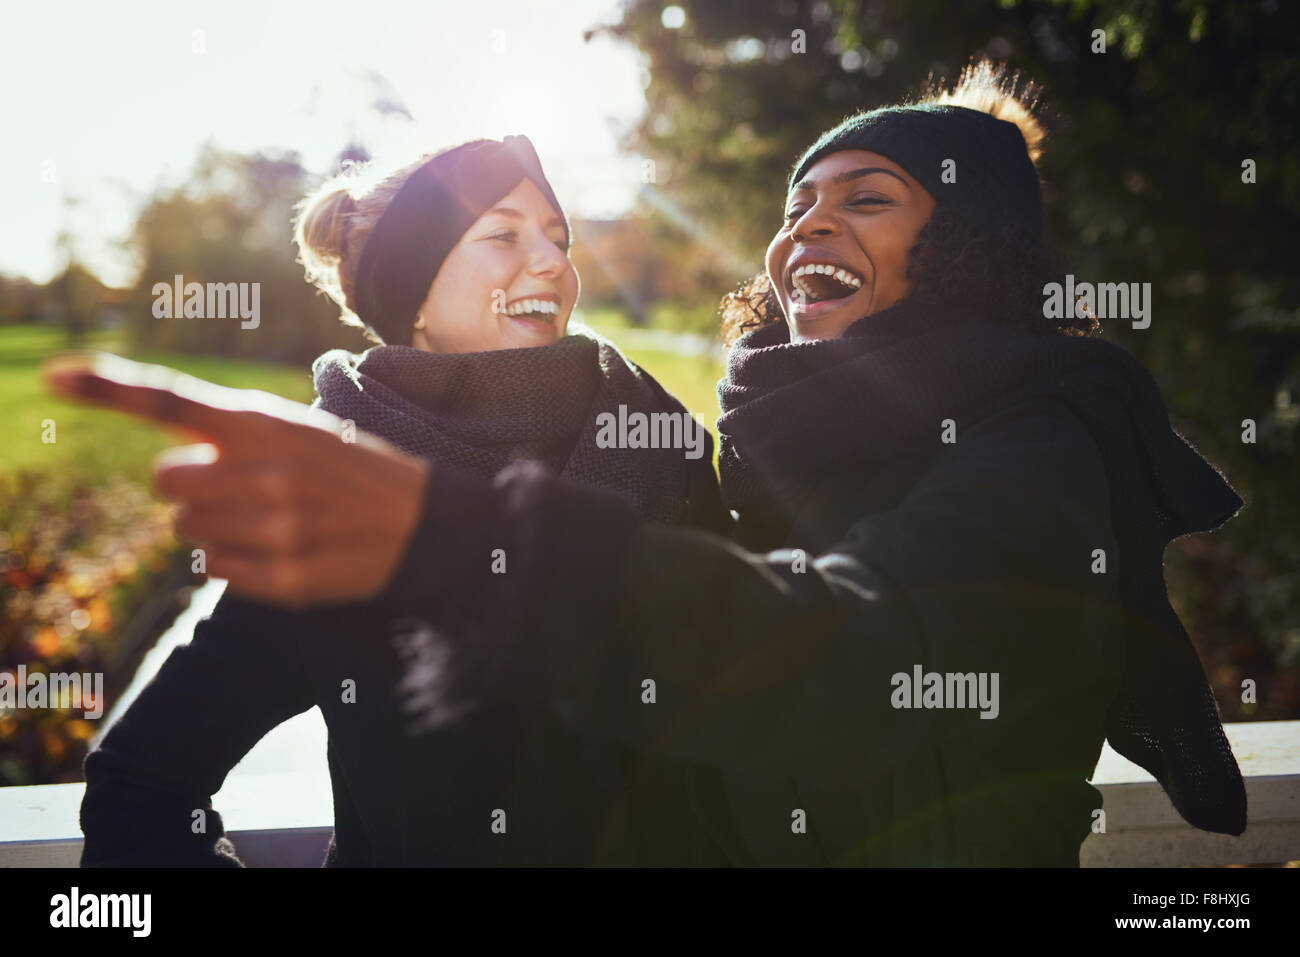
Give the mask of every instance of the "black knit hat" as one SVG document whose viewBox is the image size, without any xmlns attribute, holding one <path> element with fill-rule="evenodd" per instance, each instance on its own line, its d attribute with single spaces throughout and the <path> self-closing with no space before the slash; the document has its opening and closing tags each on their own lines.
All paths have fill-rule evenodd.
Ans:
<svg viewBox="0 0 1300 957">
<path fill-rule="evenodd" d="M 570 230 L 561 207 L 544 174 L 534 147 L 526 136 L 507 136 L 504 141 L 485 139 L 471 141 L 436 154 L 410 176 L 381 215 L 363 248 L 356 279 L 356 307 L 359 318 L 387 344 L 410 344 L 413 322 L 446 256 L 475 221 L 527 178 L 535 183 L 563 221 L 567 242 Z"/>
<path fill-rule="evenodd" d="M 799 161 L 789 180 L 790 189 L 805 176 L 810 166 L 829 154 L 845 150 L 864 150 L 878 153 L 899 165 L 921 183 L 939 205 L 946 206 L 981 233 L 1008 226 L 1018 227 L 1035 239 L 1042 235 L 1043 215 L 1039 181 L 1020 129 L 1014 124 L 983 112 L 955 105 L 923 104 L 914 106 L 886 107 L 850 117 L 821 136 Z M 954 182 L 944 182 L 946 160 L 955 161 L 946 165 Z"/>
</svg>

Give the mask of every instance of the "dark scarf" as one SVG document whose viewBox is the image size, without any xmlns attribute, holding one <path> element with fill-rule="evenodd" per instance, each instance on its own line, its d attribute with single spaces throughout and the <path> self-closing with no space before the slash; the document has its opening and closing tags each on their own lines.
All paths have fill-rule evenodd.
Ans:
<svg viewBox="0 0 1300 957">
<path fill-rule="evenodd" d="M 682 411 L 681 406 L 607 341 L 586 335 L 568 335 L 547 346 L 461 354 L 437 354 L 399 345 L 378 346 L 358 355 L 342 350 L 327 351 L 313 363 L 318 406 L 410 452 L 490 478 L 516 458 L 536 458 L 565 479 L 619 493 L 632 502 L 644 520 L 671 525 L 680 517 L 686 487 L 684 450 L 598 448 L 596 416 L 603 411 L 617 414 L 620 403 L 630 412 Z"/>
<path fill-rule="evenodd" d="M 1111 498 L 1114 529 L 1120 548 L 1120 589 L 1125 608 L 1126 666 L 1122 688 L 1106 717 L 1106 734 L 1115 750 L 1152 773 L 1186 821 L 1202 829 L 1239 835 L 1246 825 L 1244 784 L 1221 725 L 1218 708 L 1190 639 L 1168 601 L 1163 574 L 1163 551 L 1174 537 L 1219 526 L 1243 505 L 1224 478 L 1173 430 L 1157 386 L 1143 366 L 1123 349 L 1099 339 L 1022 331 L 938 307 L 906 302 L 857 322 L 839 339 L 792 344 L 784 322 L 751 331 L 732 347 L 721 395 L 719 468 L 728 507 L 769 506 L 790 514 L 827 474 L 851 463 L 886 468 L 894 457 L 938 454 L 942 419 L 955 418 L 959 433 L 990 414 L 1030 398 L 1052 397 L 1065 403 L 1087 427 L 1103 454 Z"/>
</svg>

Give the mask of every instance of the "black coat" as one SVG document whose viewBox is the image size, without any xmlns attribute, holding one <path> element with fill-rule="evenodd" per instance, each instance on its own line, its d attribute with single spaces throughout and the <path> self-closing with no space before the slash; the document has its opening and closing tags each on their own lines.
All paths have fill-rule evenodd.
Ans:
<svg viewBox="0 0 1300 957">
<path fill-rule="evenodd" d="M 292 613 L 227 594 L 196 628 L 192 642 L 173 651 L 158 673 L 85 761 L 86 792 L 82 807 L 83 866 L 239 866 L 212 798 L 227 774 L 266 732 L 315 705 L 321 709 L 328 731 L 328 757 L 336 828 L 326 866 L 726 863 L 703 820 L 718 818 L 721 790 L 716 773 L 688 762 L 649 758 L 630 747 L 572 732 L 536 701 L 485 700 L 461 719 L 435 730 L 419 729 L 421 692 L 401 683 L 436 647 L 437 637 L 408 627 L 375 602 Z M 718 508 L 711 468 L 704 468 L 685 520 L 716 523 Z M 492 814 L 505 809 L 506 835 L 492 832 Z M 205 829 L 193 834 L 194 810 L 204 809 Z"/>
<path fill-rule="evenodd" d="M 1196 656 L 1165 596 L 1160 556 L 1171 537 L 1217 526 L 1241 505 L 1224 480 L 1173 432 L 1153 381 L 1129 355 L 1103 341 L 1027 333 L 909 303 L 861 322 L 843 339 L 808 348 L 781 347 L 779 327 L 755 335 L 772 349 L 734 352 L 723 390 L 722 490 L 740 515 L 731 537 L 640 524 L 622 502 L 565 483 L 526 463 L 503 472 L 492 487 L 452 471 L 436 472 L 411 549 L 383 600 L 396 613 L 473 623 L 476 639 L 452 642 L 451 659 L 466 679 L 447 692 L 449 702 L 484 694 L 543 702 L 571 729 L 631 745 L 640 752 L 722 769 L 727 807 L 710 821 L 713 838 L 733 863 L 994 864 L 1077 866 L 1079 845 L 1099 819 L 1101 794 L 1088 783 L 1105 739 L 1153 772 L 1187 820 L 1203 828 L 1237 834 L 1245 827 L 1245 791 Z M 969 707 L 903 708 L 896 682 L 919 666 L 924 674 L 998 676 L 1001 697 L 995 718 Z M 517 571 L 494 581 L 458 559 L 504 541 Z M 943 441 L 947 418 L 958 428 L 955 443 Z"/>
<path fill-rule="evenodd" d="M 730 534 L 643 524 L 624 499 L 561 480 L 533 462 L 516 463 L 490 483 L 455 469 L 434 469 L 410 548 L 389 588 L 370 605 L 309 629 L 277 672 L 310 662 L 321 634 L 342 643 L 326 660 L 363 663 L 398 621 L 423 622 L 441 637 L 437 687 L 425 687 L 424 710 L 447 715 L 477 704 L 485 725 L 461 725 L 470 743 L 546 735 L 532 753 L 540 773 L 509 776 L 521 764 L 515 744 L 488 749 L 503 760 L 468 790 L 438 769 L 456 761 L 456 736 L 402 739 L 391 712 L 361 719 L 355 705 L 337 706 L 339 670 L 313 666 L 314 698 L 325 708 L 337 781 L 359 782 L 356 828 L 335 816 L 341 862 L 425 861 L 442 852 L 422 835 L 473 833 L 463 860 L 482 854 L 488 804 L 508 811 L 511 843 L 527 860 L 560 859 L 548 842 L 587 862 L 1074 865 L 1102 802 L 1088 782 L 1107 734 L 1133 732 L 1150 750 L 1143 757 L 1186 816 L 1232 834 L 1244 825 L 1244 798 L 1231 754 L 1214 753 L 1217 725 L 1191 727 L 1173 712 L 1206 690 L 1195 659 L 1163 690 L 1151 664 L 1187 664 L 1175 630 L 1141 632 L 1164 598 L 1158 558 L 1170 536 L 1221 522 L 1239 502 L 1178 452 L 1143 453 L 1151 415 L 1137 425 L 1092 416 L 1090 409 L 1142 406 L 1149 383 L 1125 367 L 1119 399 L 1047 361 L 1042 375 L 1011 388 L 997 376 L 1009 328 L 958 349 L 934 321 L 936 339 L 911 339 L 934 315 L 899 308 L 869 319 L 872 331 L 892 328 L 915 363 L 819 379 L 816 366 L 758 383 L 757 415 L 723 415 L 723 488 L 740 516 Z M 145 753 L 160 794 L 181 775 L 199 801 L 280 712 L 233 736 L 220 709 L 196 719 L 206 740 L 233 739 L 213 759 L 150 751 L 148 729 L 183 708 L 178 687 L 209 680 L 210 663 L 195 659 L 186 679 L 171 668 L 164 691 L 149 690 L 106 740 L 100 771 L 87 759 L 87 853 L 106 846 L 108 821 L 131 813 L 126 770 L 137 776 Z M 896 678 L 922 673 L 998 676 L 997 717 L 984 720 L 977 708 L 902 708 Z M 502 576 L 464 558 L 504 546 L 511 571 Z M 243 669 L 279 628 L 242 638 L 236 666 Z M 1168 754 L 1190 755 L 1202 792 L 1190 793 Z M 364 680 L 372 695 L 403 680 L 400 662 Z M 985 389 L 987 401 L 962 403 L 961 377 Z M 794 384 L 803 390 L 799 402 L 760 393 Z M 1184 748 L 1166 747 L 1165 725 L 1181 728 Z M 894 356 L 897 342 L 868 343 L 871 356 Z M 959 426 L 955 445 L 939 439 L 945 417 Z M 176 800 L 170 839 L 190 820 Z M 728 384 L 747 384 L 734 353 Z M 935 355 L 948 361 L 942 376 L 925 366 Z M 1095 572 L 1098 549 L 1110 560 L 1106 573 Z M 632 776 L 610 753 L 638 763 Z M 629 799 L 631 779 L 649 799 Z"/>
<path fill-rule="evenodd" d="M 900 463 L 887 474 L 844 471 L 831 477 L 793 521 L 762 512 L 743 515 L 735 533 L 753 552 L 712 535 L 639 526 L 628 529 L 621 560 L 613 558 L 601 529 L 618 528 L 618 502 L 602 517 L 584 492 L 522 470 L 512 481 L 537 493 L 573 497 L 563 508 L 577 522 L 588 513 L 590 537 L 557 533 L 544 552 L 586 591 L 617 596 L 613 608 L 583 608 L 577 595 L 536 595 L 530 615 L 550 618 L 533 649 L 512 648 L 521 661 L 506 686 L 551 685 L 558 713 L 576 730 L 619 740 L 661 757 L 723 767 L 727 805 L 718 840 L 737 864 L 948 864 L 957 863 L 1074 865 L 1101 795 L 1086 783 L 1102 750 L 1104 714 L 1120 683 L 1124 650 L 1110 580 L 1087 572 L 1092 547 L 1115 549 L 1100 458 L 1080 426 L 1047 402 L 1018 410 L 971 433 L 938 463 Z M 1001 712 L 996 720 L 980 719 L 975 711 L 894 710 L 890 676 L 911 673 L 918 660 L 929 670 L 1000 673 Z M 889 585 L 890 553 L 902 544 L 927 551 L 935 574 L 930 590 L 902 593 Z M 642 703 L 642 681 L 655 680 L 656 703 Z M 596 628 L 591 613 L 614 616 L 613 624 Z M 807 833 L 792 830 L 802 809 Z"/>
</svg>

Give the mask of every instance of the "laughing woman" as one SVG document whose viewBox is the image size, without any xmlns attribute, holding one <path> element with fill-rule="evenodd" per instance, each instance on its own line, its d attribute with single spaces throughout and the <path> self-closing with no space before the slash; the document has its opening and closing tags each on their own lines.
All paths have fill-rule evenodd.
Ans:
<svg viewBox="0 0 1300 957">
<path fill-rule="evenodd" d="M 676 832 L 679 850 L 692 841 L 698 786 L 708 789 L 710 777 L 687 764 L 643 764 L 629 751 L 563 732 L 548 710 L 501 701 L 448 710 L 435 707 L 438 684 L 458 677 L 443 667 L 443 632 L 456 626 L 456 597 L 433 572 L 424 585 L 449 617 L 437 632 L 414 622 L 390 622 L 367 605 L 291 614 L 226 595 L 86 760 L 83 864 L 239 864 L 210 799 L 228 772 L 264 733 L 296 714 L 319 704 L 327 724 L 336 823 L 329 864 L 650 863 L 669 846 L 658 830 Z M 557 475 L 613 496 L 649 523 L 724 527 L 706 433 L 699 429 L 690 448 L 621 449 L 597 445 L 598 424 L 606 414 L 670 414 L 695 427 L 680 405 L 608 343 L 587 334 L 565 334 L 580 284 L 569 255 L 569 227 L 528 140 L 521 136 L 503 141 L 475 141 L 421 160 L 370 186 L 346 173 L 304 200 L 296 236 L 309 277 L 382 344 L 359 355 L 336 350 L 315 361 L 316 405 L 344 420 L 343 441 L 361 430 L 441 466 L 488 478 L 519 458 L 540 462 Z M 179 520 L 219 560 L 228 543 L 221 530 L 249 524 L 287 549 L 306 549 L 323 528 L 282 522 L 233 498 L 213 523 L 192 511 Z M 504 540 L 463 559 L 503 577 L 522 573 Z M 378 519 L 359 532 L 355 546 L 392 534 L 392 522 Z M 356 489 L 339 475 L 333 485 L 335 519 Z M 707 862 L 710 843 L 694 841 Z"/>
<path fill-rule="evenodd" d="M 723 767 L 729 807 L 701 809 L 721 852 L 733 863 L 1078 865 L 1080 845 L 1098 819 L 1102 797 L 1088 782 L 1105 741 L 1152 773 L 1190 824 L 1233 835 L 1246 828 L 1244 787 L 1200 663 L 1166 595 L 1161 554 L 1173 537 L 1217 527 L 1242 505 L 1225 480 L 1174 431 L 1153 378 L 1124 350 L 1092 336 L 1088 318 L 1046 318 L 1043 285 L 1056 279 L 1044 249 L 1037 125 L 1010 85 L 981 67 L 945 96 L 855 116 L 825 134 L 796 162 L 761 280 L 727 303 L 728 325 L 738 331 L 721 385 L 720 464 L 724 501 L 739 516 L 730 537 L 644 522 L 628 502 L 580 487 L 526 461 L 505 468 L 492 481 L 379 451 L 251 452 L 318 485 L 322 466 L 353 476 L 381 466 L 416 476 L 420 506 L 401 560 L 386 547 L 369 549 L 375 580 L 351 582 L 346 522 L 315 546 L 309 585 L 301 562 L 259 547 L 251 529 L 237 532 L 255 557 L 228 567 L 233 588 L 288 603 L 363 597 L 382 584 L 387 612 L 449 628 L 447 680 L 436 699 L 449 710 L 476 701 L 547 702 L 567 725 L 667 758 Z M 84 384 L 64 388 L 97 391 L 119 408 L 140 407 L 141 388 L 91 375 Z M 197 508 L 222 476 L 202 466 L 168 487 Z M 211 405 L 174 396 L 157 405 L 173 416 L 231 421 Z M 497 577 L 465 558 L 503 546 L 517 572 Z M 275 508 L 301 522 L 321 511 L 306 498 Z M 299 439 L 310 430 L 285 420 L 275 433 Z"/>
</svg>

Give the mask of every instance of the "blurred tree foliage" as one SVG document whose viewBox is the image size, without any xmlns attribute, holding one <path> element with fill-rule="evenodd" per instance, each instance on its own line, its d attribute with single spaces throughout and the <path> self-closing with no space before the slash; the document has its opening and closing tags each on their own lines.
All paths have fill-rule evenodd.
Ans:
<svg viewBox="0 0 1300 957">
<path fill-rule="evenodd" d="M 131 242 L 143 264 L 126 314 L 133 349 L 198 353 L 305 364 L 330 347 L 361 349 L 370 344 L 356 330 L 340 325 L 337 306 L 306 283 L 292 240 L 292 208 L 314 184 L 294 154 L 276 157 L 227 154 L 208 147 L 203 150 L 187 183 L 155 196 L 140 213 Z M 260 320 L 256 328 L 246 328 L 235 318 L 154 318 L 154 283 L 173 283 L 177 274 L 187 283 L 260 283 Z"/>
<path fill-rule="evenodd" d="M 1200 646 L 1227 718 L 1300 717 L 1300 501 L 1295 460 L 1300 407 L 1300 279 L 1293 248 L 1300 206 L 1300 4 L 1281 2 L 1074 0 L 953 4 L 944 0 L 784 0 L 764 5 L 735 0 L 673 0 L 627 0 L 617 23 L 596 30 L 634 44 L 647 57 L 647 110 L 627 145 L 657 163 L 660 206 L 676 210 L 727 252 L 755 265 L 780 220 L 786 175 L 798 155 L 824 130 L 852 112 L 898 102 L 920 92 L 928 80 L 952 81 L 972 55 L 986 54 L 1023 70 L 1045 88 L 1049 139 L 1042 169 L 1049 225 L 1080 280 L 1152 282 L 1154 309 L 1151 327 L 1139 332 L 1120 322 L 1106 323 L 1105 335 L 1139 356 L 1160 382 L 1177 428 L 1223 470 L 1248 503 L 1220 535 L 1184 540 L 1168 554 L 1171 591 Z M 1258 681 L 1258 704 L 1241 703 L 1243 679 Z M 1257 443 L 1243 443 L 1243 418 L 1258 424 Z M 1243 162 L 1254 160 L 1256 183 L 1243 183 Z M 1106 53 L 1093 52 L 1095 30 L 1105 30 Z"/>
<path fill-rule="evenodd" d="M 40 297 L 40 287 L 25 277 L 11 277 L 0 274 L 0 324 L 14 323 L 31 318 L 37 314 Z"/>
</svg>

